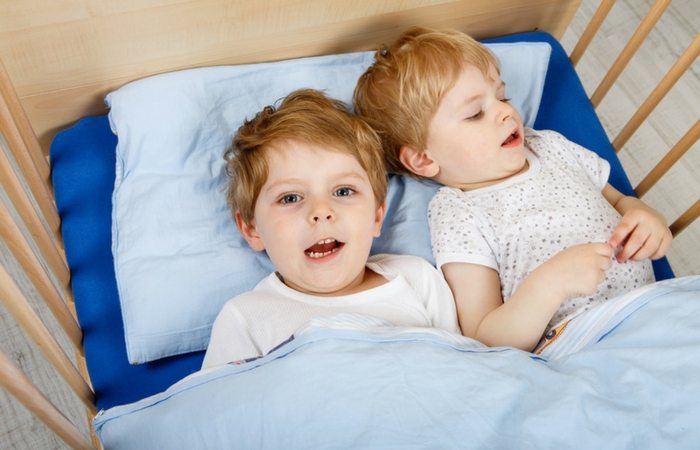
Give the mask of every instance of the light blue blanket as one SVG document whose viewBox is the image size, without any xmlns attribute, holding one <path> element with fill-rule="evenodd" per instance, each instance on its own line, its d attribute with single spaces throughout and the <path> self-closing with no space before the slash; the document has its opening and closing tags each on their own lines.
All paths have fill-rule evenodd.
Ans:
<svg viewBox="0 0 700 450">
<path fill-rule="evenodd" d="M 133 404 L 113 408 L 96 416 L 95 428 L 106 449 L 169 448 L 258 448 L 281 449 L 306 448 L 425 448 L 446 449 L 639 448 L 644 449 L 699 448 L 700 437 L 700 275 L 667 281 L 643 290 L 577 346 L 574 353 L 561 353 L 553 360 L 510 348 L 486 348 L 472 340 L 435 331 L 412 329 L 333 327 L 314 324 L 269 355 L 247 364 L 218 367 L 186 378 L 166 391 Z"/>
</svg>

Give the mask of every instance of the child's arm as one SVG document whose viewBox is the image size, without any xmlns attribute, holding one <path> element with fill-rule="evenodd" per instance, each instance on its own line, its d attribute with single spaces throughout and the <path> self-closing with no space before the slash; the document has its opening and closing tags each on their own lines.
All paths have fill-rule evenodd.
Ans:
<svg viewBox="0 0 700 450">
<path fill-rule="evenodd" d="M 454 295 L 460 327 L 463 335 L 474 338 L 489 346 L 511 346 L 530 351 L 535 347 L 549 322 L 563 300 L 567 298 L 593 293 L 611 264 L 612 249 L 608 244 L 594 243 L 573 246 L 561 251 L 539 266 L 524 279 L 506 303 L 502 301 L 499 273 L 489 267 L 464 263 L 448 263 L 441 267 Z"/>
<path fill-rule="evenodd" d="M 621 221 L 613 232 L 608 242 L 613 248 L 622 247 L 616 256 L 619 262 L 623 262 L 629 259 L 636 261 L 649 258 L 658 259 L 665 255 L 672 242 L 672 235 L 663 216 L 657 211 L 635 197 L 624 195 L 609 184 L 603 190 L 603 195 L 608 201 L 622 216 Z"/>
</svg>

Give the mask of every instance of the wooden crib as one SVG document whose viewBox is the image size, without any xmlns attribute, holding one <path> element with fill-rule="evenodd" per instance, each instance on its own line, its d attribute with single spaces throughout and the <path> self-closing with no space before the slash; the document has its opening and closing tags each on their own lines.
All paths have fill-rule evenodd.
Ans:
<svg viewBox="0 0 700 450">
<path fill-rule="evenodd" d="M 29 0 L 20 2 L 4 2 L 0 16 L 0 129 L 1 133 L 0 176 L 3 194 L 0 206 L 0 228 L 5 253 L 0 270 L 0 295 L 3 307 L 37 347 L 86 409 L 89 423 L 96 414 L 94 395 L 84 361 L 81 328 L 74 308 L 70 272 L 66 263 L 61 234 L 61 222 L 55 205 L 47 155 L 54 134 L 82 117 L 107 113 L 103 100 L 106 94 L 137 78 L 184 68 L 256 62 L 373 49 L 380 43 L 388 42 L 409 25 L 459 28 L 480 39 L 533 30 L 547 31 L 560 40 L 580 5 L 580 0 L 560 0 L 364 1 L 284 1 L 252 2 L 225 0 L 168 1 L 160 0 L 115 2 L 93 1 L 52 2 L 43 0 Z M 40 374 L 41 384 L 23 371 L 24 362 L 4 341 L 0 361 L 0 378 L 4 389 L 34 415 L 30 423 L 38 419 L 74 449 L 100 447 L 93 434 L 84 435 L 85 423 L 73 423 L 67 418 L 75 414 L 56 408 L 50 394 L 43 394 L 36 384 L 52 385 L 53 372 Z M 688 37 L 687 47 L 651 92 L 639 92 L 639 108 L 611 141 L 616 151 L 625 151 L 625 144 L 696 59 L 700 50 L 700 33 Z M 672 1 L 658 0 L 647 11 L 632 36 L 590 98 L 594 107 L 600 104 Z M 700 135 L 700 120 L 693 118 L 694 123 L 634 189 L 642 197 L 694 144 Z M 603 0 L 569 56 L 576 66 L 595 37 L 615 1 Z M 684 230 L 700 215 L 700 193 L 694 191 L 695 202 L 677 217 L 668 217 L 674 237 Z"/>
</svg>

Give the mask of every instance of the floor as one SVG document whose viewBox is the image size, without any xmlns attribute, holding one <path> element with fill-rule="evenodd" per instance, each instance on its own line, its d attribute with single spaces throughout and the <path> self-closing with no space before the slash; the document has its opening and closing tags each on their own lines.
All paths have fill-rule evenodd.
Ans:
<svg viewBox="0 0 700 450">
<path fill-rule="evenodd" d="M 700 30 L 700 11 L 695 0 L 674 0 L 664 14 L 621 76 L 618 82 L 598 106 L 597 112 L 611 140 L 615 137 Z M 700 64 L 696 61 L 654 110 L 647 121 L 631 138 L 618 154 L 633 186 L 637 185 L 658 162 L 664 153 L 676 143 L 700 117 Z M 577 66 L 577 71 L 589 95 L 593 93 L 609 68 L 654 2 L 650 0 L 619 0 L 612 9 L 598 34 Z M 683 160 L 677 163 L 642 199 L 660 211 L 671 223 L 700 197 L 700 141 L 688 150 Z M 700 219 L 677 235 L 668 254 L 669 261 L 677 276 L 700 274 Z M 564 46 L 570 53 L 599 2 L 591 0 L 584 0 L 576 17 L 562 40 Z"/>
<path fill-rule="evenodd" d="M 621 75 L 621 87 L 613 88 L 597 110 L 603 124 L 612 140 L 698 31 L 700 20 L 700 11 L 695 0 L 674 0 L 626 70 Z M 619 154 L 633 185 L 637 184 L 659 159 L 689 128 L 700 116 L 700 68 L 696 62 L 651 115 L 649 121 L 636 132 Z M 598 35 L 577 67 L 586 91 L 592 93 L 653 2 L 649 0 L 619 0 L 610 13 Z M 0 340 L 3 349 L 29 376 L 65 414 L 86 433 L 87 423 L 82 407 L 72 394 L 61 384 L 52 369 L 43 366 L 40 351 L 28 341 L 4 308 L 0 308 Z M 697 142 L 689 151 L 683 161 L 675 166 L 644 198 L 646 202 L 660 210 L 671 222 L 700 196 L 700 154 Z M 0 449 L 61 449 L 67 447 L 4 391 L 0 389 Z M 700 219 L 676 237 L 668 256 L 676 275 L 700 274 Z M 595 0 L 583 0 L 582 6 L 561 43 L 570 52 L 599 2 Z M 9 261 L 7 248 L 0 244 L 0 262 Z M 38 308 L 41 316 L 54 328 L 46 312 Z"/>
</svg>

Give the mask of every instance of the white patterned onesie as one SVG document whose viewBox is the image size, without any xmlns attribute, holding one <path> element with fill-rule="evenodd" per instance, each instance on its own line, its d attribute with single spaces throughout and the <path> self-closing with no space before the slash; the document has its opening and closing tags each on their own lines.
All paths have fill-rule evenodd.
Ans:
<svg viewBox="0 0 700 450">
<path fill-rule="evenodd" d="M 441 188 L 431 201 L 428 213 L 433 254 L 439 269 L 444 263 L 457 262 L 471 263 L 491 267 L 499 272 L 503 301 L 507 301 L 524 278 L 539 265 L 563 249 L 577 244 L 607 241 L 622 217 L 603 196 L 601 191 L 606 186 L 610 168 L 609 164 L 594 153 L 568 140 L 554 131 L 537 131 L 525 129 L 527 158 L 529 165 L 527 171 L 498 184 L 470 191 L 447 187 Z M 614 260 L 603 281 L 594 295 L 568 299 L 563 302 L 549 323 L 546 332 L 580 313 L 608 299 L 654 281 L 650 260 L 620 263 Z"/>
</svg>

